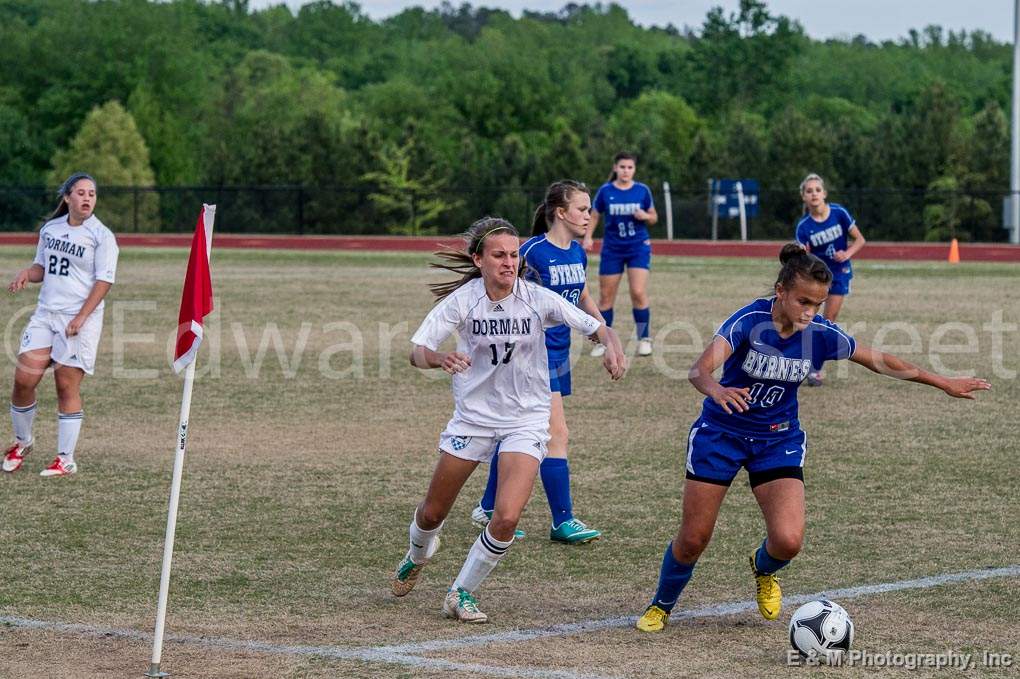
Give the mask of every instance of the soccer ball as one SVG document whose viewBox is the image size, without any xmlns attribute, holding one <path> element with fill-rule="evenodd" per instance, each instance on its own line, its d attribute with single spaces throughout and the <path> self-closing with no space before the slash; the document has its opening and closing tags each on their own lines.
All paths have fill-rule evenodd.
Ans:
<svg viewBox="0 0 1020 679">
<path fill-rule="evenodd" d="M 835 662 L 845 653 L 849 651 L 854 639 L 854 625 L 845 609 L 833 602 L 823 599 L 819 599 L 803 605 L 794 612 L 789 625 L 790 640 L 793 647 L 804 657 L 815 658 L 824 662 Z"/>
</svg>

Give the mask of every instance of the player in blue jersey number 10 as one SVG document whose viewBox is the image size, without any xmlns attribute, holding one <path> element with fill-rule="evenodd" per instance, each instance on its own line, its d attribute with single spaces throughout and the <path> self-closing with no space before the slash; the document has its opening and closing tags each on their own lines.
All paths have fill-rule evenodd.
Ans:
<svg viewBox="0 0 1020 679">
<path fill-rule="evenodd" d="M 783 247 L 774 296 L 756 300 L 728 317 L 690 371 L 690 381 L 705 396 L 702 413 L 689 431 L 681 526 L 672 542 L 666 547 L 655 597 L 636 623 L 639 631 L 662 631 L 680 594 L 691 577 L 696 562 L 708 544 L 729 485 L 742 467 L 747 469 L 751 488 L 765 518 L 766 538 L 750 557 L 759 611 L 765 619 L 774 620 L 779 616 L 782 598 L 776 573 L 800 552 L 805 528 L 803 467 L 807 440 L 798 420 L 797 388 L 817 361 L 848 359 L 884 375 L 937 387 L 954 398 L 974 398 L 973 392 L 991 388 L 986 380 L 971 377 L 947 378 L 921 369 L 897 357 L 860 344 L 818 313 L 832 282 L 832 273 L 825 263 L 793 242 Z M 712 373 L 722 366 L 722 378 L 717 381 Z"/>
</svg>

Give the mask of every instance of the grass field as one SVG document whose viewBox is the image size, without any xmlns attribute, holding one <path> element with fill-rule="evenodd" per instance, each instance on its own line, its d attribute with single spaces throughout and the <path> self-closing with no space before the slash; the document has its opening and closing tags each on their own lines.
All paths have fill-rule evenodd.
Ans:
<svg viewBox="0 0 1020 679">
<path fill-rule="evenodd" d="M 595 360 L 580 357 L 567 405 L 576 513 L 606 533 L 603 541 L 571 548 L 549 542 L 545 495 L 538 487 L 521 525 L 528 533 L 479 592 L 492 624 L 468 629 L 441 618 L 440 603 L 476 534 L 467 517 L 484 484 L 484 467 L 471 479 L 446 525 L 442 549 L 417 589 L 403 601 L 389 595 L 387 579 L 406 547 L 408 520 L 428 481 L 438 434 L 452 411 L 448 379 L 409 367 L 406 342 L 430 306 L 424 255 L 223 250 L 212 254 L 217 306 L 200 356 L 170 595 L 167 634 L 206 638 L 205 643 L 167 642 L 162 666 L 176 677 L 644 676 L 901 676 L 902 669 L 786 668 L 788 605 L 780 622 L 768 623 L 751 611 L 679 621 L 657 636 L 610 624 L 584 633 L 465 644 L 463 638 L 640 614 L 654 590 L 662 551 L 679 522 L 683 446 L 701 400 L 685 378 L 687 368 L 723 317 L 770 288 L 777 265 L 755 260 L 657 259 L 651 283 L 657 356 L 635 361 L 624 382 L 612 384 Z M 801 391 L 801 419 L 809 435 L 807 474 L 808 528 L 804 551 L 783 575 L 784 592 L 793 595 L 1020 563 L 1020 480 L 1017 427 L 1020 357 L 1020 268 L 1004 265 L 862 264 L 841 320 L 865 343 L 878 341 L 920 365 L 975 371 L 994 383 L 976 402 L 953 400 L 932 389 L 879 377 L 856 365 L 830 366 L 827 387 Z M 0 479 L 0 618 L 0 677 L 135 677 L 148 667 L 149 643 L 143 638 L 11 625 L 12 617 L 152 632 L 181 382 L 168 369 L 167 348 L 174 328 L 186 253 L 180 250 L 125 250 L 107 311 L 97 374 L 85 382 L 85 422 L 79 448 L 79 475 L 47 481 L 36 476 L 55 446 L 55 394 L 50 376 L 40 389 L 35 452 L 21 472 Z M 857 626 L 857 647 L 878 653 L 1005 652 L 1020 663 L 1019 580 L 1015 575 L 844 600 Z M 764 534 L 762 520 L 742 474 L 729 493 L 715 536 L 677 610 L 754 599 L 745 559 Z M 3 394 L 10 389 L 13 348 L 35 299 L 32 290 L 2 301 L 8 363 L 0 375 Z M 416 648 L 417 665 L 386 656 L 378 647 L 439 640 L 455 642 Z M 0 271 L 13 272 L 32 256 L 29 248 L 0 248 Z M 284 654 L 282 646 L 328 646 L 371 653 Z M 625 289 L 617 308 L 621 336 L 632 332 Z M 1012 327 L 995 341 L 987 327 L 997 316 Z M 975 668 L 972 675 L 1016 674 L 1012 670 Z M 262 651 L 221 640 L 268 642 Z M 942 676 L 946 671 L 920 670 L 909 676 Z M 953 354 L 971 332 L 973 345 Z"/>
</svg>

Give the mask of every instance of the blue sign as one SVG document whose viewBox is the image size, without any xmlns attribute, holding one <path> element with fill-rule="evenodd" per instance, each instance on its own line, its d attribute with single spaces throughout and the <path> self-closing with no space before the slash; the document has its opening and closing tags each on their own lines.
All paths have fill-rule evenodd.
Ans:
<svg viewBox="0 0 1020 679">
<path fill-rule="evenodd" d="M 759 181 L 751 179 L 721 179 L 712 181 L 712 203 L 718 216 L 728 218 L 739 218 L 739 193 L 737 189 L 738 182 L 743 195 L 746 217 L 757 217 L 759 207 Z"/>
</svg>

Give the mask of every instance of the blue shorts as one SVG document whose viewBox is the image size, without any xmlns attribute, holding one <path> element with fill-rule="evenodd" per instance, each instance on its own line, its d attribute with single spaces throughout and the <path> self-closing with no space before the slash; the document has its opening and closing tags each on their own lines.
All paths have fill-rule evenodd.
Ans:
<svg viewBox="0 0 1020 679">
<path fill-rule="evenodd" d="M 569 355 L 561 358 L 549 354 L 548 359 L 550 379 L 550 391 L 560 393 L 563 398 L 571 394 L 571 369 Z"/>
<path fill-rule="evenodd" d="M 651 253 L 651 245 L 649 240 L 643 240 L 633 245 L 621 246 L 614 246 L 603 241 L 603 245 L 600 256 L 599 275 L 618 275 L 623 273 L 625 267 L 633 268 L 650 269 Z"/>
<path fill-rule="evenodd" d="M 798 478 L 803 480 L 803 466 L 806 453 L 806 434 L 798 427 L 777 438 L 753 438 L 725 431 L 699 417 L 692 426 L 689 434 L 686 464 L 686 478 L 728 487 L 742 467 L 747 468 L 751 487 L 780 478 Z"/>
<path fill-rule="evenodd" d="M 852 277 L 838 278 L 834 278 L 829 289 L 828 295 L 835 295 L 846 296 L 850 294 Z"/>
</svg>

